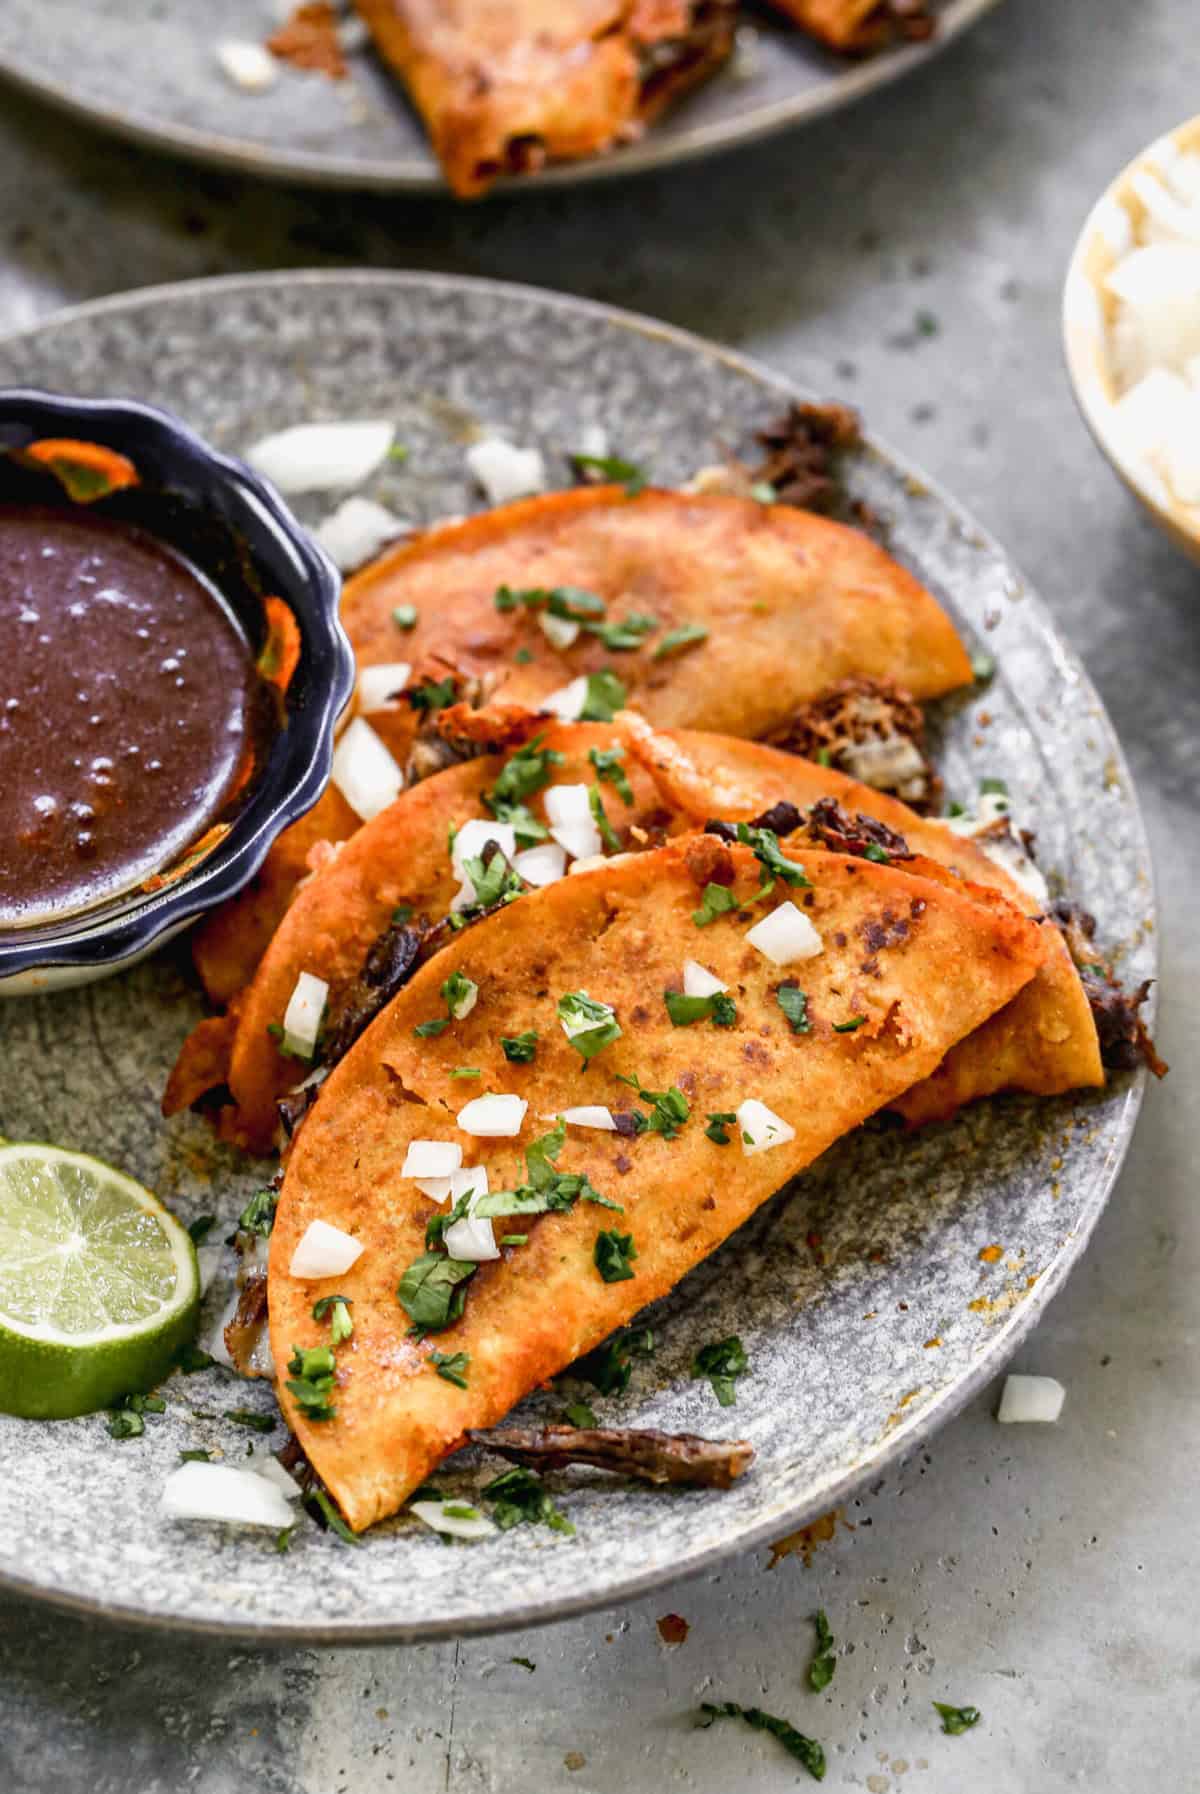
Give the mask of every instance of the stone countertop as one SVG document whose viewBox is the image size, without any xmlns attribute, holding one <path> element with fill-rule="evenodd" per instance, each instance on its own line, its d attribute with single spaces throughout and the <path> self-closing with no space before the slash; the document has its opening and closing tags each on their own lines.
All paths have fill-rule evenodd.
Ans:
<svg viewBox="0 0 1200 1794">
<path fill-rule="evenodd" d="M 1134 150 L 1195 110 L 1200 51 L 1190 0 L 1144 0 L 1134 9 L 1084 0 L 1008 0 L 974 34 L 906 83 L 812 129 L 669 175 L 474 207 L 272 189 L 132 152 L 7 93 L 0 94 L 0 330 L 24 327 L 59 305 L 137 285 L 266 266 L 412 265 L 531 281 L 638 308 L 728 342 L 865 409 L 872 428 L 937 475 L 1010 547 L 1085 658 L 1121 733 L 1145 807 L 1161 883 L 1164 988 L 1159 1042 L 1174 1074 L 1150 1093 L 1126 1170 L 1087 1256 L 1016 1362 L 1064 1381 L 1068 1404 L 1057 1428 L 998 1428 L 991 1390 L 909 1462 L 863 1490 L 809 1552 L 757 1553 L 634 1604 L 528 1634 L 406 1650 L 254 1652 L 206 1641 L 126 1633 L 0 1601 L 0 1784 L 6 1794 L 361 1793 L 576 1789 L 578 1794 L 795 1788 L 804 1775 L 771 1738 L 731 1725 L 696 1731 L 696 1702 L 727 1698 L 782 1714 L 826 1743 L 829 1786 L 884 1794 L 1024 1794 L 1195 1785 L 1199 1541 L 1189 1508 L 1196 1481 L 1200 1245 L 1186 1095 L 1200 1072 L 1200 945 L 1187 930 L 1200 870 L 1200 617 L 1191 611 L 1200 577 L 1142 517 L 1093 447 L 1074 410 L 1059 353 L 1057 303 L 1067 254 L 1090 201 Z M 822 1697 L 803 1686 L 815 1608 L 825 1607 L 844 1653 Z M 983 1723 L 961 1738 L 941 1735 L 930 1699 L 977 1704 Z M 689 1622 L 683 1644 L 664 1643 L 656 1622 L 673 1612 Z"/>
</svg>

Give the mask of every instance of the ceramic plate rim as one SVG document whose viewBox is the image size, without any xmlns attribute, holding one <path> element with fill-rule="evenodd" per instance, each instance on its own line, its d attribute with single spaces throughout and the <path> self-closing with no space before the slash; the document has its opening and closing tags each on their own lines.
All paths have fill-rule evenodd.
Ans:
<svg viewBox="0 0 1200 1794">
<path fill-rule="evenodd" d="M 1024 1299 L 997 1329 L 965 1373 L 892 1430 L 872 1454 L 783 1513 L 773 1512 L 727 1539 L 667 1565 L 628 1574 L 600 1591 L 530 1601 L 493 1618 L 490 1614 L 345 1624 L 209 1619 L 158 1612 L 72 1595 L 0 1569 L 0 1592 L 131 1628 L 283 1646 L 405 1644 L 509 1632 L 552 1623 L 635 1599 L 658 1588 L 692 1579 L 730 1557 L 756 1548 L 804 1525 L 908 1454 L 957 1414 L 998 1372 L 1038 1321 L 1082 1255 L 1120 1174 L 1141 1108 L 1148 1074 L 1140 1068 L 1123 1089 L 1111 1147 L 1096 1171 L 1090 1200 L 1071 1236 Z M 48 330 L 83 323 L 111 312 L 197 295 L 204 296 L 289 285 L 427 289 L 451 285 L 482 294 L 537 300 L 720 362 L 779 397 L 811 398 L 811 393 L 760 361 L 683 329 L 625 309 L 524 284 L 434 272 L 355 270 L 280 271 L 254 275 L 235 274 L 137 288 L 56 311 L 31 328 L 0 334 L 1 349 Z M 1128 794 L 1131 837 L 1147 881 L 1146 914 L 1157 917 L 1156 879 L 1140 803 L 1120 739 L 1083 663 L 1062 637 L 1038 591 L 1027 586 L 1022 597 L 1074 672 L 1108 733 L 1116 770 Z M 921 486 L 937 505 L 1015 573 L 1016 562 L 972 515 L 913 463 L 868 431 L 867 448 Z M 1158 972 L 1157 933 L 1151 943 L 1151 977 Z"/>
</svg>

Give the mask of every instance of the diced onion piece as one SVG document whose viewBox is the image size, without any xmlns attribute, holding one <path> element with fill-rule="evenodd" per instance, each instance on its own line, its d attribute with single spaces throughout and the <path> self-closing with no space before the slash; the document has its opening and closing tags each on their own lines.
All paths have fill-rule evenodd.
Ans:
<svg viewBox="0 0 1200 1794">
<path fill-rule="evenodd" d="M 451 1175 L 451 1194 L 455 1203 L 459 1202 L 469 1191 L 472 1197 L 468 1212 L 473 1214 L 478 1200 L 489 1193 L 489 1180 L 486 1166 L 482 1165 L 463 1166 Z"/>
<path fill-rule="evenodd" d="M 317 1218 L 310 1224 L 294 1251 L 289 1268 L 291 1276 L 308 1280 L 338 1276 L 349 1270 L 361 1255 L 363 1247 L 361 1242 L 341 1229 Z"/>
<path fill-rule="evenodd" d="M 475 1137 L 484 1138 L 516 1137 L 520 1132 L 528 1105 L 526 1100 L 514 1094 L 502 1094 L 496 1093 L 473 1098 L 457 1114 L 457 1124 L 463 1131 Z"/>
<path fill-rule="evenodd" d="M 796 1137 L 794 1128 L 757 1099 L 747 1099 L 737 1109 L 736 1118 L 744 1153 L 749 1155 L 781 1145 Z"/>
<path fill-rule="evenodd" d="M 988 858 L 1008 873 L 1012 879 L 1033 902 L 1039 912 L 1047 908 L 1050 900 L 1047 883 L 1039 868 L 1024 850 L 1018 839 L 1010 830 L 994 837 L 983 835 L 977 843 Z"/>
<path fill-rule="evenodd" d="M 1065 1387 L 1054 1378 L 1037 1375 L 1013 1374 L 1006 1377 L 996 1418 L 1001 1423 L 1056 1422 L 1060 1416 L 1065 1398 Z"/>
<path fill-rule="evenodd" d="M 1156 241 L 1200 243 L 1200 209 L 1181 201 L 1150 168 L 1141 168 L 1130 177 L 1130 188 L 1144 207 L 1148 222 L 1157 227 L 1153 234 Z"/>
<path fill-rule="evenodd" d="M 313 1057 L 328 997 L 329 986 L 327 982 L 307 972 L 300 972 L 284 1013 L 282 1025 L 282 1046 L 284 1051 L 309 1060 Z"/>
<path fill-rule="evenodd" d="M 444 1204 L 449 1198 L 452 1186 L 451 1178 L 447 1176 L 442 1178 L 414 1178 L 417 1187 L 421 1192 L 440 1205 Z"/>
<path fill-rule="evenodd" d="M 405 783 L 401 769 L 379 736 L 362 717 L 355 717 L 342 735 L 333 755 L 332 780 L 355 813 L 364 821 L 370 821 L 397 798 Z"/>
<path fill-rule="evenodd" d="M 415 1139 L 409 1143 L 400 1174 L 404 1177 L 449 1179 L 462 1163 L 462 1148 L 460 1143 L 427 1139 Z"/>
<path fill-rule="evenodd" d="M 1180 371 L 1190 357 L 1200 351 L 1200 244 L 1159 243 L 1135 249 L 1116 264 L 1104 279 L 1105 288 L 1123 303 L 1123 317 L 1129 333 L 1130 373 L 1135 377 L 1155 364 Z"/>
<path fill-rule="evenodd" d="M 610 1131 L 615 1131 L 616 1125 L 614 1118 L 609 1108 L 599 1105 L 582 1105 L 561 1111 L 562 1119 L 572 1126 Z"/>
<path fill-rule="evenodd" d="M 488 842 L 494 842 L 511 862 L 514 856 L 516 847 L 515 828 L 513 824 L 492 819 L 471 819 L 462 825 L 456 833 L 451 852 L 452 865 L 460 878 L 465 877 L 465 864 L 468 859 L 479 858 Z"/>
<path fill-rule="evenodd" d="M 550 786 L 543 794 L 543 804 L 552 837 L 572 859 L 588 858 L 603 853 L 603 840 L 591 811 L 588 786 L 584 784 Z"/>
<path fill-rule="evenodd" d="M 564 875 L 566 868 L 566 853 L 563 847 L 553 842 L 539 844 L 516 854 L 512 861 L 513 867 L 526 883 L 539 888 L 556 881 Z"/>
<path fill-rule="evenodd" d="M 683 994 L 690 997 L 706 997 L 726 992 L 730 988 L 705 967 L 693 959 L 687 959 L 684 963 L 682 976 Z"/>
<path fill-rule="evenodd" d="M 246 450 L 246 460 L 258 472 L 270 480 L 286 495 L 358 486 L 382 463 L 394 443 L 394 425 L 388 420 L 371 420 L 302 424 L 262 438 Z"/>
<path fill-rule="evenodd" d="M 399 708 L 399 695 L 408 684 L 412 670 L 411 664 L 406 662 L 379 664 L 363 667 L 358 678 L 358 701 L 360 709 L 366 713 Z"/>
<path fill-rule="evenodd" d="M 161 1508 L 169 1518 L 205 1520 L 265 1526 L 277 1531 L 293 1524 L 293 1513 L 284 1494 L 262 1475 L 255 1472 L 211 1462 L 189 1461 L 180 1465 L 168 1475 L 161 1496 Z"/>
<path fill-rule="evenodd" d="M 1125 391 L 1112 408 L 1110 422 L 1125 452 L 1134 457 L 1146 456 L 1174 433 L 1181 415 L 1185 416 L 1191 392 L 1187 382 L 1178 374 L 1156 366 Z"/>
<path fill-rule="evenodd" d="M 491 1219 L 487 1217 L 479 1218 L 467 1216 L 444 1230 L 443 1242 L 450 1258 L 455 1260 L 481 1262 L 497 1259 L 501 1256 L 495 1240 Z"/>
<path fill-rule="evenodd" d="M 587 702 L 588 694 L 588 680 L 586 675 L 581 675 L 565 686 L 537 700 L 539 710 L 558 716 L 562 721 L 576 721 L 580 719 Z"/>
<path fill-rule="evenodd" d="M 782 903 L 747 931 L 745 940 L 776 965 L 786 965 L 813 957 L 823 952 L 823 941 L 808 917 L 789 900 Z"/>
<path fill-rule="evenodd" d="M 222 71 L 233 86 L 247 93 L 261 93 L 273 86 L 279 75 L 278 63 L 263 45 L 251 41 L 227 39 L 216 44 L 216 57 Z"/>
<path fill-rule="evenodd" d="M 375 558 L 385 545 L 412 532 L 412 525 L 373 500 L 356 494 L 346 498 L 322 522 L 314 532 L 317 540 L 342 572 L 351 572 Z"/>
<path fill-rule="evenodd" d="M 545 469 L 541 454 L 536 448 L 526 449 L 514 445 L 500 437 L 488 436 L 470 446 L 465 454 L 468 469 L 493 505 L 500 505 L 544 490 L 546 485 Z"/>
<path fill-rule="evenodd" d="M 599 459 L 607 458 L 609 454 L 609 435 L 605 426 L 595 421 L 584 426 L 579 435 L 577 452 L 581 455 Z"/>
<path fill-rule="evenodd" d="M 547 638 L 556 649 L 565 650 L 574 644 L 580 634 L 581 624 L 576 620 L 553 615 L 547 611 L 539 611 L 537 621 Z"/>
<path fill-rule="evenodd" d="M 464 1539 L 475 1540 L 494 1535 L 498 1530 L 493 1521 L 464 1502 L 429 1500 L 421 1500 L 410 1503 L 408 1510 L 435 1531 Z M 470 1511 L 470 1517 L 463 1513 L 448 1511 L 461 1509 Z"/>
<path fill-rule="evenodd" d="M 299 1500 L 303 1492 L 295 1480 L 273 1455 L 269 1455 L 255 1465 L 255 1473 L 275 1488 L 289 1501 Z"/>
</svg>

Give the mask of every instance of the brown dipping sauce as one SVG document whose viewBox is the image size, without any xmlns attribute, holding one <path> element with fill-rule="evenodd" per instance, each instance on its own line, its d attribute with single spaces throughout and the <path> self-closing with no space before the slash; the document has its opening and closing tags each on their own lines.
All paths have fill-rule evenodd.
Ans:
<svg viewBox="0 0 1200 1794">
<path fill-rule="evenodd" d="M 217 592 L 176 552 L 134 525 L 77 507 L 0 503 L 0 926 L 20 926 L 92 908 L 165 868 L 221 815 L 238 788 L 261 721 L 261 691 L 250 645 Z"/>
</svg>

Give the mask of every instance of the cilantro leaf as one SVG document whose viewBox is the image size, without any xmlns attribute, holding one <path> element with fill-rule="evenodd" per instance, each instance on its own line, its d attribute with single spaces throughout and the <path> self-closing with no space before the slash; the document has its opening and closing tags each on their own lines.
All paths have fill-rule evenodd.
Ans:
<svg viewBox="0 0 1200 1794">
<path fill-rule="evenodd" d="M 446 1003 L 451 1019 L 462 1020 L 475 1005 L 478 995 L 478 985 L 459 970 L 455 970 L 441 985 L 441 994 Z"/>
<path fill-rule="evenodd" d="M 239 1409 L 224 1411 L 224 1418 L 250 1430 L 265 1434 L 272 1432 L 277 1422 L 277 1416 L 261 1413 L 255 1410 Z"/>
<path fill-rule="evenodd" d="M 531 1029 L 515 1036 L 500 1036 L 500 1042 L 506 1059 L 513 1063 L 528 1063 L 534 1061 L 539 1036 L 536 1030 Z"/>
<path fill-rule="evenodd" d="M 577 1360 L 571 1368 L 571 1374 L 591 1383 L 602 1395 L 621 1394 L 628 1386 L 632 1373 L 633 1356 L 650 1357 L 656 1348 L 652 1330 L 644 1329 L 623 1329 L 603 1344 Z"/>
<path fill-rule="evenodd" d="M 515 870 L 502 851 L 494 851 L 486 861 L 482 856 L 465 859 L 462 867 L 474 890 L 474 902 L 470 907 L 472 914 L 477 910 L 488 910 L 500 902 L 513 900 L 523 894 L 527 888 L 524 879 Z"/>
<path fill-rule="evenodd" d="M 747 1371 L 749 1362 L 740 1337 L 734 1335 L 702 1347 L 693 1358 L 691 1374 L 694 1379 L 708 1378 L 720 1405 L 726 1407 L 736 1403 L 735 1379 Z"/>
<path fill-rule="evenodd" d="M 468 1388 L 467 1373 L 470 1363 L 470 1354 L 461 1351 L 453 1354 L 444 1354 L 434 1349 L 430 1354 L 430 1360 L 440 1377 L 464 1390 Z"/>
<path fill-rule="evenodd" d="M 722 914 L 728 913 L 738 907 L 736 898 L 728 887 L 711 882 L 705 885 L 702 897 L 701 907 L 693 912 L 692 918 L 697 927 L 706 926 Z"/>
<path fill-rule="evenodd" d="M 334 1417 L 336 1410 L 331 1399 L 334 1391 L 335 1358 L 331 1347 L 304 1348 L 293 1345 L 292 1355 L 286 1368 L 292 1374 L 285 1384 L 309 1420 L 323 1421 Z"/>
<path fill-rule="evenodd" d="M 812 1616 L 816 1634 L 816 1650 L 809 1666 L 808 1679 L 811 1689 L 820 1693 L 833 1679 L 836 1667 L 835 1642 L 824 1609 L 818 1611 Z"/>
<path fill-rule="evenodd" d="M 238 1230 L 266 1237 L 271 1233 L 279 1192 L 265 1187 L 254 1194 L 239 1215 Z"/>
<path fill-rule="evenodd" d="M 313 1306 L 312 1313 L 313 1320 L 320 1321 L 328 1317 L 331 1323 L 331 1345 L 335 1347 L 353 1334 L 353 1322 L 348 1309 L 353 1305 L 352 1300 L 336 1293 L 319 1298 Z"/>
<path fill-rule="evenodd" d="M 588 786 L 588 798 L 589 808 L 605 845 L 612 852 L 620 852 L 620 842 L 604 808 L 603 799 L 598 782 Z"/>
<path fill-rule="evenodd" d="M 326 1526 L 331 1530 L 345 1543 L 352 1546 L 360 1546 L 362 1541 L 348 1526 L 324 1489 L 319 1487 L 314 1487 L 303 1498 L 303 1503 L 311 1512 L 314 1506 L 322 1517 Z"/>
<path fill-rule="evenodd" d="M 867 1022 L 867 1017 L 863 1015 L 857 1015 L 840 1024 L 835 1024 L 833 1031 L 839 1033 L 852 1033 Z"/>
<path fill-rule="evenodd" d="M 597 1418 L 591 1407 L 586 1402 L 575 1402 L 567 1405 L 564 1412 L 566 1421 L 574 1427 L 584 1429 L 594 1429 L 597 1425 Z"/>
<path fill-rule="evenodd" d="M 555 1505 L 540 1478 L 528 1469 L 515 1467 L 500 1474 L 482 1490 L 482 1497 L 494 1503 L 492 1518 L 501 1530 L 507 1530 L 519 1524 L 542 1524 L 569 1537 L 574 1535 L 575 1527 Z"/>
<path fill-rule="evenodd" d="M 714 993 L 708 996 L 692 997 L 676 991 L 664 991 L 664 1001 L 670 1019 L 675 1026 L 687 1026 L 699 1021 L 711 1018 L 718 1026 L 727 1027 L 735 1025 L 737 1017 L 736 1004 L 726 993 Z"/>
<path fill-rule="evenodd" d="M 619 744 L 609 749 L 593 748 L 589 750 L 589 760 L 595 770 L 600 781 L 612 783 L 626 806 L 632 806 L 635 801 L 633 788 L 623 767 L 625 749 Z"/>
<path fill-rule="evenodd" d="M 709 633 L 707 626 L 699 624 L 686 624 L 668 632 L 656 646 L 654 650 L 654 659 L 660 659 L 694 644 L 698 644 L 707 640 Z"/>
<path fill-rule="evenodd" d="M 115 1440 L 125 1440 L 142 1436 L 145 1430 L 144 1421 L 140 1413 L 124 1408 L 110 1410 L 106 1425 L 109 1435 Z"/>
<path fill-rule="evenodd" d="M 412 707 L 432 714 L 455 703 L 457 699 L 457 680 L 452 674 L 441 681 L 427 680 L 407 692 L 408 701 Z"/>
<path fill-rule="evenodd" d="M 217 1217 L 211 1214 L 204 1214 L 196 1218 L 188 1224 L 187 1231 L 194 1243 L 198 1245 L 203 1242 L 209 1232 L 216 1223 Z"/>
<path fill-rule="evenodd" d="M 584 629 L 598 638 L 607 649 L 615 652 L 635 650 L 641 646 L 645 637 L 658 627 L 657 619 L 644 613 L 630 612 L 620 621 L 588 622 L 583 625 Z"/>
<path fill-rule="evenodd" d="M 933 1705 L 942 1719 L 942 1732 L 948 1735 L 959 1735 L 977 1724 L 981 1717 L 980 1711 L 972 1705 L 958 1707 L 945 1703 L 934 1701 Z"/>
<path fill-rule="evenodd" d="M 412 604 L 403 604 L 393 607 L 391 614 L 393 623 L 401 630 L 408 631 L 414 628 L 418 620 L 418 614 L 417 607 Z"/>
<path fill-rule="evenodd" d="M 567 992 L 557 1000 L 556 1013 L 571 1046 L 588 1062 L 606 1047 L 621 1037 L 622 1031 L 611 1005 L 591 998 L 586 991 Z"/>
<path fill-rule="evenodd" d="M 631 1279 L 635 1276 L 630 1262 L 637 1257 L 637 1251 L 631 1234 L 620 1235 L 615 1229 L 601 1231 L 596 1238 L 593 1255 L 595 1266 L 604 1281 L 610 1283 Z"/>
<path fill-rule="evenodd" d="M 398 1300 L 409 1315 L 415 1332 L 443 1331 L 462 1315 L 466 1297 L 465 1282 L 474 1274 L 477 1267 L 473 1262 L 453 1260 L 440 1253 L 428 1252 L 415 1259 L 403 1274 L 397 1289 Z"/>
<path fill-rule="evenodd" d="M 588 675 L 585 701 L 580 714 L 580 721 L 611 722 L 616 712 L 625 706 L 627 696 L 626 688 L 620 679 L 610 671 L 605 669 Z"/>
<path fill-rule="evenodd" d="M 549 832 L 527 807 L 527 799 L 542 789 L 549 780 L 552 768 L 562 763 L 563 755 L 555 750 L 542 748 L 545 734 L 540 734 L 507 759 L 490 791 L 484 794 L 484 802 L 498 820 L 513 823 L 519 845 L 528 846 L 547 838 Z"/>
<path fill-rule="evenodd" d="M 775 993 L 780 1007 L 791 1028 L 792 1032 L 796 1034 L 811 1032 L 812 1026 L 807 1013 L 807 997 L 805 992 L 792 982 L 780 984 Z"/>
<path fill-rule="evenodd" d="M 789 1754 L 802 1764 L 816 1781 L 824 1780 L 826 1764 L 823 1748 L 820 1743 L 804 1735 L 788 1722 L 755 1707 L 743 1707 L 736 1703 L 727 1701 L 717 1704 L 707 1702 L 701 1703 L 702 1725 L 709 1725 L 721 1718 L 740 1718 L 750 1727 L 768 1732 L 775 1737 Z"/>
<path fill-rule="evenodd" d="M 414 1035 L 420 1038 L 426 1038 L 437 1037 L 450 1026 L 450 1017 L 445 1018 L 436 1018 L 416 1025 L 413 1030 Z"/>
<path fill-rule="evenodd" d="M 736 1123 L 736 1112 L 708 1112 L 707 1117 L 708 1125 L 704 1131 L 707 1138 L 719 1145 L 728 1145 L 731 1140 L 726 1128 Z"/>
<path fill-rule="evenodd" d="M 772 888 L 775 878 L 792 887 L 812 888 L 802 866 L 789 860 L 783 855 L 777 834 L 770 829 L 751 826 L 743 822 L 737 825 L 738 841 L 751 847 L 762 868 L 761 887 L 764 893 Z"/>
<path fill-rule="evenodd" d="M 635 497 L 644 490 L 648 482 L 648 476 L 641 466 L 618 456 L 606 456 L 581 453 L 572 453 L 569 458 L 574 468 L 581 474 L 596 474 L 602 481 L 624 484 L 626 497 Z"/>
<path fill-rule="evenodd" d="M 217 1362 L 213 1356 L 189 1342 L 180 1348 L 176 1356 L 176 1364 L 182 1374 L 192 1374 L 211 1368 Z"/>
</svg>

